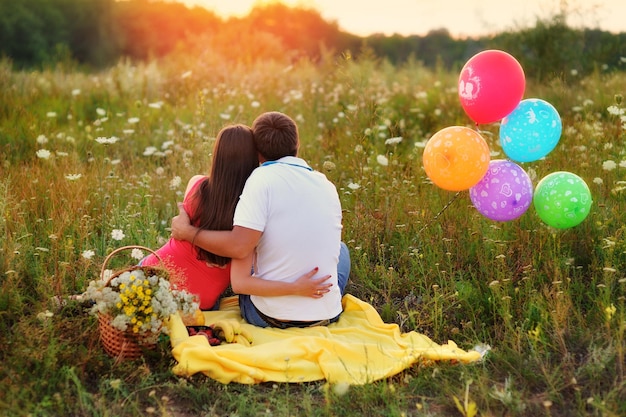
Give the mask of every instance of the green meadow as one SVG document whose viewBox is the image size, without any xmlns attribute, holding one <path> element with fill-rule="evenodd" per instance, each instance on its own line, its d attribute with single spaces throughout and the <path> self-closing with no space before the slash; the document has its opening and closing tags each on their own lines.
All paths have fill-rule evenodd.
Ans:
<svg viewBox="0 0 626 417">
<path fill-rule="evenodd" d="M 232 64 L 208 53 L 135 63 L 126 60 L 100 72 L 84 72 L 65 62 L 46 70 L 17 71 L 5 60 L 0 65 L 0 415 L 13 416 L 495 416 L 626 416 L 626 220 L 625 73 L 598 70 L 583 77 L 574 72 L 539 83 L 528 78 L 524 98 L 543 98 L 558 110 L 564 127 L 558 146 L 543 159 L 521 164 L 534 183 L 554 171 L 570 171 L 586 181 L 593 199 L 592 211 L 580 225 L 557 230 L 543 223 L 532 206 L 518 219 L 507 222 L 488 220 L 473 207 L 468 191 L 452 192 L 438 188 L 425 174 L 421 156 L 430 137 L 448 125 L 478 129 L 489 145 L 492 159 L 506 159 L 499 142 L 498 123 L 475 126 L 461 108 L 457 89 L 458 71 L 428 69 L 413 59 L 397 66 L 364 53 L 361 58 L 323 59 L 319 63 L 277 61 Z M 352 253 L 352 269 L 348 292 L 372 304 L 386 322 L 397 323 L 403 331 L 419 331 L 440 344 L 452 339 L 462 348 L 491 347 L 480 362 L 466 365 L 443 362 L 416 365 L 393 377 L 361 386 L 334 386 L 323 381 L 301 384 L 223 385 L 203 375 L 181 378 L 172 374 L 173 359 L 167 339 L 162 339 L 155 351 L 136 361 L 118 361 L 106 355 L 100 344 L 96 318 L 86 313 L 81 302 L 71 301 L 57 308 L 50 298 L 82 293 L 90 280 L 98 278 L 105 256 L 122 245 L 140 245 L 157 249 L 169 236 L 169 227 L 190 176 L 208 171 L 214 137 L 226 123 L 251 123 L 260 112 L 272 110 L 286 112 L 299 123 L 302 156 L 336 185 L 344 210 L 344 239 Z M 120 267 L 134 260 L 121 258 L 111 266 Z"/>
</svg>

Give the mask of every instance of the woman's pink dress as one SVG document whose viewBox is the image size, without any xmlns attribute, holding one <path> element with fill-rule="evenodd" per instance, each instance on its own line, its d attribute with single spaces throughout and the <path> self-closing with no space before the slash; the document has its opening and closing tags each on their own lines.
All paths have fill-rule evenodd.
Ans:
<svg viewBox="0 0 626 417">
<path fill-rule="evenodd" d="M 230 282 L 230 263 L 222 267 L 211 265 L 204 261 L 197 259 L 197 249 L 189 242 L 170 238 L 167 243 L 155 251 L 163 261 L 162 265 L 181 279 L 178 286 L 183 288 L 199 297 L 200 309 L 207 310 L 213 308 L 223 292 L 227 289 Z M 183 203 L 186 212 L 192 217 L 197 207 L 193 196 L 199 184 L 207 178 L 205 177 L 200 179 L 194 184 L 185 197 Z M 152 254 L 143 260 L 142 265 L 151 266 L 156 266 L 160 265 L 158 258 Z"/>
</svg>

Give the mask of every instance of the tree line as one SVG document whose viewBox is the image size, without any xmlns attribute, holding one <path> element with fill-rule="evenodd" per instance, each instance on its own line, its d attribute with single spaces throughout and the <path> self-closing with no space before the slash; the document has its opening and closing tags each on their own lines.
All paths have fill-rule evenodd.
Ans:
<svg viewBox="0 0 626 417">
<path fill-rule="evenodd" d="M 341 30 L 335 21 L 325 21 L 318 11 L 302 7 L 290 7 L 277 3 L 256 6 L 246 17 L 222 19 L 214 13 L 201 7 L 188 7 L 180 3 L 160 0 L 0 0 L 0 55 L 9 60 L 16 69 L 40 68 L 63 61 L 76 63 L 86 69 L 102 68 L 113 64 L 122 58 L 145 60 L 164 57 L 177 52 L 196 53 L 210 51 L 226 59 L 247 63 L 268 59 L 298 60 L 304 58 L 314 61 L 349 52 L 356 60 L 364 50 L 397 65 L 410 59 L 419 61 L 428 68 L 458 69 L 473 55 L 483 49 L 504 49 L 517 58 L 529 76 L 541 80 L 557 76 L 565 77 L 574 72 L 580 76 L 596 71 L 623 70 L 626 64 L 626 33 L 615 34 L 595 29 L 576 29 L 568 26 L 564 15 L 557 15 L 545 20 L 539 20 L 531 27 L 478 38 L 454 39 L 446 29 L 434 30 L 423 36 L 379 35 L 360 37 Z"/>
</svg>

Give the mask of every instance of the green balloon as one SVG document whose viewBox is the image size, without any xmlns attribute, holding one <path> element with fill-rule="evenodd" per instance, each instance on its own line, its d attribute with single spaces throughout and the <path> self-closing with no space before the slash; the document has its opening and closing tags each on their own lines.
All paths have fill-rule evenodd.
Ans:
<svg viewBox="0 0 626 417">
<path fill-rule="evenodd" d="M 543 222 L 550 226 L 560 229 L 565 229 L 573 227 L 581 223 L 589 214 L 592 203 L 592 199 L 590 191 L 584 180 L 578 176 L 572 173 L 563 171 L 558 171 L 545 176 L 537 185 L 533 197 L 533 203 L 537 214 Z"/>
</svg>

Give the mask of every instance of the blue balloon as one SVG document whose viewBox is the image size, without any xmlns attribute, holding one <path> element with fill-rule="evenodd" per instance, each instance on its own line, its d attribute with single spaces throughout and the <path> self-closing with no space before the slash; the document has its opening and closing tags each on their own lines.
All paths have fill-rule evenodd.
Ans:
<svg viewBox="0 0 626 417">
<path fill-rule="evenodd" d="M 549 103 L 540 99 L 526 99 L 521 101 L 515 109 L 501 121 L 499 134 L 502 147 L 506 155 L 511 159 L 518 162 L 529 162 L 537 160 L 545 156 L 555 148 L 561 136 L 562 126 L 561 119 L 556 109 Z"/>
</svg>

